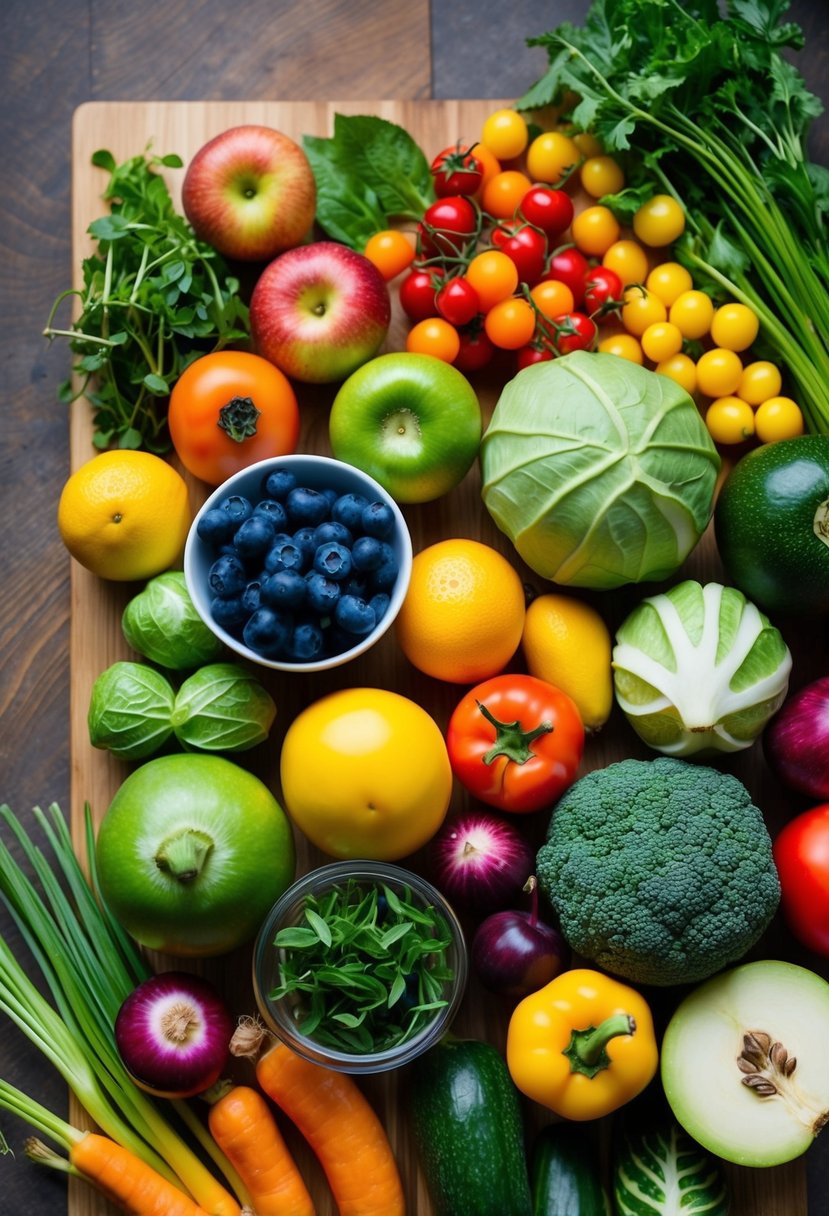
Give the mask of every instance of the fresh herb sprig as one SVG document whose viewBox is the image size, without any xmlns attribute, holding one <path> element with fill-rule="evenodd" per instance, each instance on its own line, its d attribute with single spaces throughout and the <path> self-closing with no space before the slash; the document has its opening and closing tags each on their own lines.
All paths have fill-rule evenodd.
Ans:
<svg viewBox="0 0 829 1216">
<path fill-rule="evenodd" d="M 92 164 L 111 174 L 102 198 L 110 203 L 109 213 L 95 220 L 87 231 L 97 240 L 97 250 L 82 262 L 83 287 L 62 292 L 53 305 L 44 333 L 48 339 L 65 338 L 77 358 L 72 367 L 80 382 L 76 390 L 70 378 L 60 386 L 59 398 L 66 403 L 85 395 L 94 410 L 94 443 L 96 447 L 144 448 L 159 453 L 169 450 L 166 409 L 171 387 L 190 361 L 202 354 L 245 342 L 249 337 L 248 308 L 239 295 L 239 281 L 231 275 L 218 252 L 196 238 L 186 219 L 177 212 L 160 168 L 180 168 L 183 162 L 176 154 L 156 156 L 146 152 L 117 165 L 111 153 L 103 149 L 92 156 Z M 67 329 L 54 324 L 62 304 L 73 297 L 79 302 L 79 314 Z"/>
<path fill-rule="evenodd" d="M 417 900 L 407 886 L 395 893 L 387 884 L 367 884 L 355 878 L 335 885 L 321 895 L 305 896 L 302 923 L 280 929 L 273 939 L 279 954 L 279 983 L 269 994 L 271 1001 L 291 1000 L 293 1017 L 299 1032 L 323 1046 L 348 1053 L 379 1052 L 408 1041 L 427 1023 L 435 1011 L 447 1005 L 446 987 L 455 977 L 446 957 L 452 942 L 450 927 L 440 911 Z"/>
<path fill-rule="evenodd" d="M 547 49 L 549 68 L 517 103 L 523 110 L 561 104 L 577 127 L 594 132 L 608 152 L 630 157 L 631 169 L 638 168 L 652 194 L 654 185 L 675 195 L 685 208 L 690 228 L 675 252 L 717 299 L 734 298 L 750 305 L 758 313 L 765 339 L 787 365 L 810 429 L 829 434 L 829 254 L 827 246 L 829 171 L 808 161 L 806 146 L 810 123 L 824 108 L 782 52 L 802 46 L 803 34 L 796 24 L 782 20 L 787 0 L 728 0 L 723 14 L 716 0 L 593 0 L 581 28 L 568 23 L 527 42 Z M 642 201 L 635 189 L 611 201 L 618 215 Z"/>
</svg>

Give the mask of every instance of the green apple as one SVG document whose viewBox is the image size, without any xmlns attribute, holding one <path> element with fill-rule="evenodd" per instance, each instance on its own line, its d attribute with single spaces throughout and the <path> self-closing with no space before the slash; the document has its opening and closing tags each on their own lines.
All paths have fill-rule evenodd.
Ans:
<svg viewBox="0 0 829 1216">
<path fill-rule="evenodd" d="M 680 1004 L 667 1025 L 661 1052 L 661 1073 L 664 1092 L 677 1120 L 698 1143 L 721 1158 L 739 1165 L 755 1167 L 779 1165 L 801 1155 L 829 1120 L 829 1058 L 825 1046 L 829 1014 L 829 983 L 807 968 L 780 961 L 762 960 L 725 971 L 695 988 Z"/>
<path fill-rule="evenodd" d="M 374 477 L 398 503 L 422 503 L 436 499 L 452 490 L 469 471 L 477 455 L 482 433 L 482 416 L 477 394 L 460 370 L 433 356 L 402 352 L 376 356 L 353 373 L 342 385 L 333 401 L 329 422 L 330 443 L 334 456 Z"/>
</svg>

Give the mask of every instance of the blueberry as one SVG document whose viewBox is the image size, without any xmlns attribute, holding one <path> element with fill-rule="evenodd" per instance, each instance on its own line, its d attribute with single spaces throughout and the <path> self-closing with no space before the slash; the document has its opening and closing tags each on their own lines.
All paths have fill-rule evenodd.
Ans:
<svg viewBox="0 0 829 1216">
<path fill-rule="evenodd" d="M 266 554 L 264 560 L 264 568 L 269 574 L 281 569 L 303 570 L 307 564 L 307 558 L 302 548 L 297 545 L 292 537 L 285 533 L 280 533 Z"/>
<path fill-rule="evenodd" d="M 329 514 L 331 508 L 339 495 L 337 491 L 332 488 L 326 488 L 320 491 L 326 498 L 329 505 Z"/>
<path fill-rule="evenodd" d="M 340 587 L 338 583 L 313 570 L 306 575 L 306 592 L 307 602 L 310 608 L 321 616 L 329 615 L 333 612 L 341 593 Z"/>
<path fill-rule="evenodd" d="M 352 547 L 352 560 L 355 570 L 362 572 L 374 571 L 379 568 L 384 559 L 384 551 L 381 541 L 371 536 L 362 536 L 355 541 Z"/>
<path fill-rule="evenodd" d="M 287 529 L 288 522 L 287 513 L 283 504 L 275 499 L 266 498 L 260 501 L 254 509 L 253 516 L 263 515 L 273 524 L 275 531 L 283 531 Z"/>
<path fill-rule="evenodd" d="M 249 581 L 241 596 L 241 602 L 246 611 L 247 615 L 252 614 L 260 606 L 261 600 L 261 584 L 258 579 Z"/>
<path fill-rule="evenodd" d="M 316 528 L 308 526 L 297 529 L 293 534 L 293 542 L 302 550 L 305 560 L 305 565 L 310 566 L 318 544 L 315 542 Z"/>
<path fill-rule="evenodd" d="M 246 498 L 240 495 L 232 495 L 225 499 L 221 505 L 221 509 L 225 510 L 231 517 L 237 526 L 252 515 L 253 511 L 253 507 L 250 501 Z"/>
<path fill-rule="evenodd" d="M 316 623 L 310 621 L 301 623 L 294 628 L 287 650 L 287 657 L 298 662 L 308 662 L 316 658 L 322 651 L 324 643 L 324 638 L 322 630 Z"/>
<path fill-rule="evenodd" d="M 369 598 L 369 603 L 375 613 L 375 617 L 377 621 L 381 620 L 389 608 L 390 598 L 385 592 L 379 592 Z"/>
<path fill-rule="evenodd" d="M 352 572 L 352 574 L 342 585 L 342 593 L 356 596 L 360 598 L 367 598 L 370 590 L 368 577 L 364 575 L 358 575 Z"/>
<path fill-rule="evenodd" d="M 335 542 L 327 542 L 319 547 L 315 554 L 313 564 L 315 570 L 329 578 L 339 581 L 346 579 L 351 572 L 352 562 L 350 551 L 342 545 Z"/>
<path fill-rule="evenodd" d="M 244 521 L 236 531 L 234 537 L 234 543 L 239 556 L 245 559 L 254 559 L 263 557 L 273 543 L 276 534 L 273 524 L 265 515 L 255 513 Z"/>
<path fill-rule="evenodd" d="M 321 492 L 305 487 L 296 487 L 287 495 L 286 506 L 289 519 L 295 526 L 316 526 L 321 523 L 329 516 L 329 503 L 327 497 Z"/>
<path fill-rule="evenodd" d="M 305 601 L 307 585 L 305 579 L 298 571 L 290 569 L 283 569 L 267 576 L 261 584 L 261 599 L 264 604 L 277 608 L 292 611 L 301 607 Z"/>
<path fill-rule="evenodd" d="M 243 630 L 243 642 L 252 650 L 267 657 L 274 657 L 284 651 L 291 637 L 293 624 L 289 616 L 266 606 L 260 606 L 249 618 Z"/>
<path fill-rule="evenodd" d="M 226 598 L 217 596 L 212 599 L 210 605 L 211 616 L 217 625 L 234 632 L 246 620 L 248 613 L 244 605 L 243 597 L 235 596 Z"/>
<path fill-rule="evenodd" d="M 315 549 L 326 542 L 336 542 L 350 549 L 354 541 L 352 533 L 344 524 L 328 519 L 316 527 L 313 532 Z"/>
<path fill-rule="evenodd" d="M 197 524 L 197 536 L 206 543 L 219 546 L 231 538 L 236 527 L 234 520 L 230 517 L 228 512 L 219 507 L 214 507 L 205 512 Z"/>
<path fill-rule="evenodd" d="M 338 601 L 335 610 L 334 618 L 337 625 L 348 633 L 361 637 L 370 633 L 376 625 L 376 620 L 374 611 L 364 599 L 349 595 L 342 595 Z"/>
<path fill-rule="evenodd" d="M 399 570 L 399 564 L 393 548 L 386 542 L 380 542 L 383 553 L 380 565 L 372 573 L 372 583 L 375 591 L 390 591 L 396 581 Z"/>
<path fill-rule="evenodd" d="M 248 581 L 248 577 L 243 564 L 238 557 L 231 555 L 222 555 L 213 562 L 208 572 L 207 581 L 209 589 L 217 596 L 224 598 L 228 598 L 241 595 Z"/>
<path fill-rule="evenodd" d="M 356 493 L 348 493 L 337 497 L 331 508 L 331 518 L 343 524 L 354 532 L 358 531 L 361 527 L 362 514 L 368 504 L 366 497 Z"/>
<path fill-rule="evenodd" d="M 296 486 L 296 476 L 288 470 L 274 470 L 263 479 L 262 491 L 266 498 L 274 499 L 282 503 Z"/>
<path fill-rule="evenodd" d="M 389 540 L 393 534 L 395 523 L 395 517 L 391 508 L 387 503 L 376 501 L 367 505 L 362 514 L 361 525 L 363 532 L 367 535 L 383 540 Z"/>
</svg>

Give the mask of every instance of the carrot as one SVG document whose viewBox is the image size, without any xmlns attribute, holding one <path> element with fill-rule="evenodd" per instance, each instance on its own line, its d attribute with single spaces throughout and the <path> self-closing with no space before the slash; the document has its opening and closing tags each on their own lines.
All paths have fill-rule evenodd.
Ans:
<svg viewBox="0 0 829 1216">
<path fill-rule="evenodd" d="M 83 1176 L 97 1185 L 127 1213 L 137 1216 L 207 1216 L 206 1211 L 131 1152 L 107 1137 L 88 1131 L 70 1148 L 69 1161 Z"/>
<path fill-rule="evenodd" d="M 238 1172 L 249 1193 L 256 1216 L 315 1216 L 314 1204 L 271 1110 L 263 1096 L 254 1088 L 240 1084 L 225 1088 L 211 1105 L 208 1116 L 208 1123 L 211 1134 Z"/>
<path fill-rule="evenodd" d="M 325 1173 L 341 1216 L 405 1216 L 405 1203 L 400 1175 L 387 1135 L 376 1113 L 351 1076 L 307 1061 L 273 1038 L 256 1022 L 245 1020 L 235 1033 L 231 1042 L 231 1053 L 254 1058 L 257 1081 L 263 1090 L 297 1126 L 315 1153 Z"/>
</svg>

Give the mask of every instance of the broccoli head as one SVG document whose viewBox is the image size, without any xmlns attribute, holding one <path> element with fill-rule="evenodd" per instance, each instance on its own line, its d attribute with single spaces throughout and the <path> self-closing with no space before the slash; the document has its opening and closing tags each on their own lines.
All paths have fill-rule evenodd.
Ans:
<svg viewBox="0 0 829 1216">
<path fill-rule="evenodd" d="M 562 932 L 573 950 L 604 969 L 639 984 L 668 985 L 698 982 L 740 958 L 761 936 L 778 908 L 780 887 L 764 818 L 739 779 L 712 768 L 669 757 L 647 761 L 628 759 L 591 772 L 572 785 L 553 809 L 546 840 L 537 854 L 536 881 L 559 915 Z"/>
</svg>

